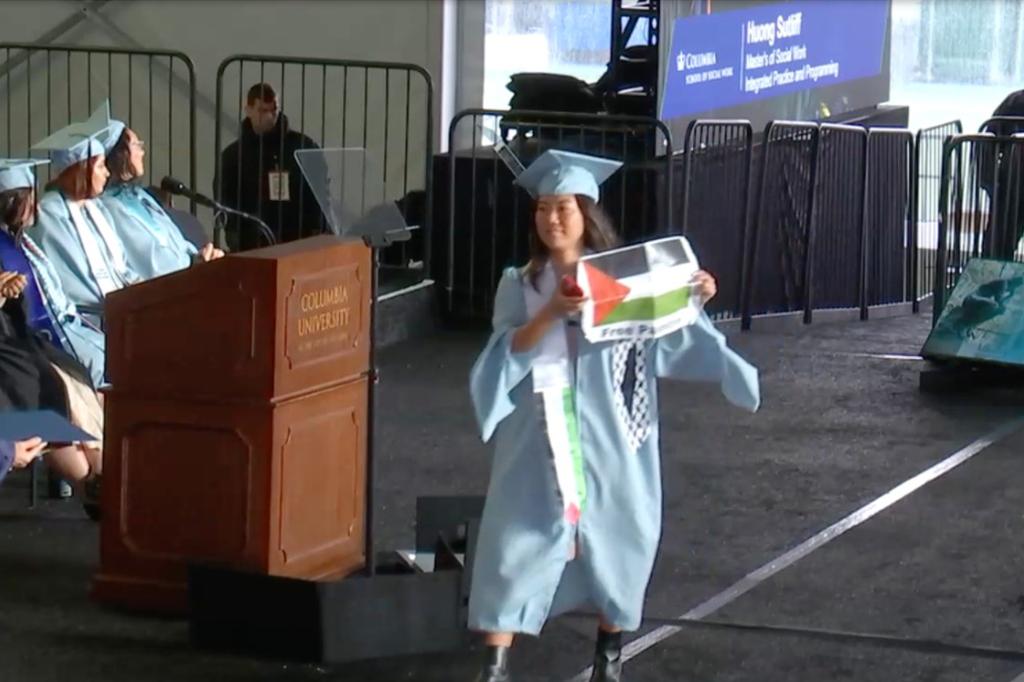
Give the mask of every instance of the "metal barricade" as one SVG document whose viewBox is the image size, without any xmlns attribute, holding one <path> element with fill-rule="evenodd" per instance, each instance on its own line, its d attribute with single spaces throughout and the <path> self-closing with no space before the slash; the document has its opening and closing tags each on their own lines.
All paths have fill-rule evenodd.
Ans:
<svg viewBox="0 0 1024 682">
<path fill-rule="evenodd" d="M 743 329 L 749 329 L 753 314 L 804 311 L 805 322 L 811 320 L 811 290 L 808 278 L 812 249 L 815 188 L 819 151 L 820 129 L 815 123 L 772 121 L 766 127 L 763 135 L 761 166 L 754 218 L 751 223 L 751 234 L 744 256 L 741 314 Z"/>
<path fill-rule="evenodd" d="M 0 156 L 13 157 L 38 156 L 29 150 L 33 144 L 70 123 L 86 119 L 105 98 L 110 100 L 112 116 L 125 121 L 147 144 L 146 183 L 157 186 L 164 175 L 183 177 L 192 184 L 196 176 L 196 97 L 195 70 L 191 59 L 181 52 L 29 43 L 0 43 L 0 90 L 4 98 L 0 106 Z M 50 179 L 49 169 L 41 167 L 40 180 L 44 183 Z"/>
<path fill-rule="evenodd" d="M 422 280 L 430 270 L 433 130 L 433 83 L 428 71 L 414 64 L 255 55 L 236 55 L 223 60 L 217 71 L 215 147 L 217 151 L 214 193 L 261 217 L 279 230 L 294 230 L 299 236 L 324 230 L 323 217 L 314 198 L 297 177 L 298 196 L 289 198 L 298 210 L 289 220 L 284 202 L 270 196 L 269 185 L 263 177 L 244 187 L 241 171 L 236 174 L 233 187 L 224 186 L 224 161 L 257 169 L 262 176 L 276 169 L 299 173 L 293 158 L 284 158 L 293 148 L 364 148 L 381 169 L 385 197 L 397 200 L 406 220 L 414 230 L 411 241 L 393 245 L 382 252 L 382 287 L 392 289 Z M 301 136 L 276 135 L 277 144 L 268 144 L 264 135 L 255 135 L 246 122 L 244 109 L 250 87 L 264 83 L 272 86 L 280 105 L 279 125 Z M 229 136 L 246 142 L 226 147 L 225 138 Z M 290 221 L 300 221 L 300 226 L 283 224 Z"/>
<path fill-rule="evenodd" d="M 1024 233 L 1024 136 L 998 136 L 983 134 L 954 135 L 944 144 L 939 202 L 939 214 L 933 294 L 934 300 L 933 320 L 937 320 L 950 290 L 971 258 L 982 257 L 1024 262 L 1024 251 L 1021 247 L 1021 238 Z"/>
<path fill-rule="evenodd" d="M 941 167 L 945 140 L 952 135 L 963 134 L 961 121 L 957 120 L 919 130 L 916 135 L 915 144 L 916 174 L 914 206 L 915 216 L 913 221 L 917 248 L 917 265 L 914 269 L 916 275 L 913 287 L 918 299 L 931 295 L 935 279 L 935 263 L 938 238 L 939 200 L 941 181 Z"/>
<path fill-rule="evenodd" d="M 435 278 L 445 283 L 445 308 L 449 317 L 480 320 L 490 315 L 495 288 L 504 267 L 523 265 L 529 258 L 529 236 L 533 226 L 532 202 L 527 193 L 513 185 L 514 175 L 496 155 L 492 137 L 498 136 L 525 166 L 547 149 L 563 149 L 621 160 L 624 166 L 601 186 L 601 204 L 625 242 L 631 243 L 674 232 L 671 140 L 664 124 L 652 118 L 562 113 L 473 109 L 457 113 L 450 126 L 446 188 L 442 191 L 438 182 L 438 214 L 447 217 L 447 230 L 435 230 Z"/>
<path fill-rule="evenodd" d="M 860 308 L 866 310 L 866 275 L 867 249 L 865 223 L 867 156 L 868 133 L 864 127 L 823 123 L 820 127 L 817 171 L 809 236 L 807 243 L 810 251 L 809 268 L 805 274 L 807 307 L 804 320 L 809 322 L 814 309 Z"/>
<path fill-rule="evenodd" d="M 744 246 L 748 238 L 749 203 L 753 141 L 753 128 L 748 120 L 695 120 L 688 127 L 683 148 L 677 157 L 681 157 L 684 168 L 681 186 L 681 226 L 683 234 L 689 239 L 703 267 L 714 274 L 718 282 L 718 294 L 707 306 L 707 312 L 715 319 L 735 318 L 740 316 Z"/>
<path fill-rule="evenodd" d="M 867 257 L 864 271 L 866 279 L 860 317 L 867 319 L 869 306 L 894 304 L 910 301 L 914 312 L 918 311 L 917 267 L 918 263 L 917 227 L 914 218 L 914 194 L 917 175 L 914 136 L 908 129 L 871 128 L 868 133 L 865 230 Z"/>
<path fill-rule="evenodd" d="M 1024 117 L 1016 116 L 996 116 L 988 119 L 979 126 L 978 133 L 990 133 L 999 136 L 1006 136 L 1015 134 L 1024 131 Z"/>
</svg>

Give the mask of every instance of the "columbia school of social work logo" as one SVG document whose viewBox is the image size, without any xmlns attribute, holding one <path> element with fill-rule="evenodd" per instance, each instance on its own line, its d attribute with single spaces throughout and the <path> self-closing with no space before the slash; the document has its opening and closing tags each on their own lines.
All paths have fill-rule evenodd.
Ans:
<svg viewBox="0 0 1024 682">
<path fill-rule="evenodd" d="M 691 279 L 700 267 L 687 241 L 681 237 L 671 237 L 588 256 L 581 260 L 576 279 L 590 300 L 583 311 L 582 330 L 590 341 L 656 338 L 694 322 L 700 310 L 700 301 L 692 293 Z"/>
</svg>

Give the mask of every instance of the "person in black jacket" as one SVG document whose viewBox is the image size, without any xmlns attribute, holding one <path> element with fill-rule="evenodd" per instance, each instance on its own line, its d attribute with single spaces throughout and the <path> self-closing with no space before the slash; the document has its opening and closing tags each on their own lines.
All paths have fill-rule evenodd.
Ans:
<svg viewBox="0 0 1024 682">
<path fill-rule="evenodd" d="M 18 441 L 0 440 L 0 484 L 11 470 L 24 468 L 43 453 L 48 444 L 39 437 L 35 437 Z M 14 410 L 14 406 L 0 385 L 0 412 Z M 11 273 L 0 272 L 0 295 L 12 282 Z"/>
<path fill-rule="evenodd" d="M 290 128 L 288 118 L 280 112 L 277 94 L 269 84 L 259 83 L 249 88 L 245 108 L 246 118 L 242 121 L 240 137 L 221 152 L 220 174 L 214 180 L 214 193 L 224 205 L 258 216 L 272 229 L 278 242 L 287 242 L 326 232 L 320 208 L 315 197 L 306 184 L 294 155 L 297 149 L 320 149 L 313 140 L 299 131 Z M 226 226 L 227 245 L 233 250 L 243 250 L 265 246 L 258 230 L 247 220 L 231 217 Z"/>
<path fill-rule="evenodd" d="M 1000 144 L 982 144 L 976 147 L 979 183 L 995 203 L 984 237 L 982 255 L 1003 260 L 1014 260 L 1019 243 L 1024 233 L 1024 143 L 1010 145 Z M 1002 120 L 987 122 L 981 131 L 1004 137 L 1024 133 L 1024 89 L 1009 94 L 992 113 L 992 118 Z"/>
</svg>

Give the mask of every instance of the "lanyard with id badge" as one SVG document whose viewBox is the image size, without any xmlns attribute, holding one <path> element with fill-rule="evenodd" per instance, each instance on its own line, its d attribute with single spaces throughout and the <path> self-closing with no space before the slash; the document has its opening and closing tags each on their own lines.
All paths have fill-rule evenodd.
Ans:
<svg viewBox="0 0 1024 682">
<path fill-rule="evenodd" d="M 281 202 L 286 202 L 290 200 L 289 172 L 280 170 L 268 171 L 268 197 L 270 201 Z"/>
</svg>

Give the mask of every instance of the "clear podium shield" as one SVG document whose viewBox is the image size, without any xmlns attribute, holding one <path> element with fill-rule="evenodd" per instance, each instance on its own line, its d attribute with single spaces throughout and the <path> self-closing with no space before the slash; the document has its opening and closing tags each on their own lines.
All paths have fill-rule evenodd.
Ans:
<svg viewBox="0 0 1024 682">
<path fill-rule="evenodd" d="M 303 149 L 295 152 L 295 157 L 306 182 L 315 196 L 329 226 L 335 235 L 362 238 L 369 246 L 384 247 L 394 242 L 409 240 L 409 232 L 404 219 L 393 198 L 387 197 L 381 168 L 363 148 Z"/>
</svg>

